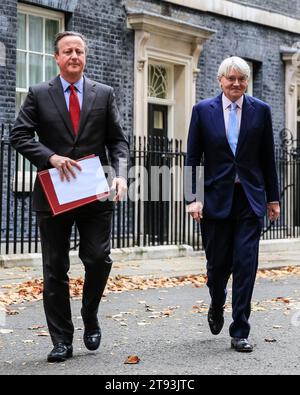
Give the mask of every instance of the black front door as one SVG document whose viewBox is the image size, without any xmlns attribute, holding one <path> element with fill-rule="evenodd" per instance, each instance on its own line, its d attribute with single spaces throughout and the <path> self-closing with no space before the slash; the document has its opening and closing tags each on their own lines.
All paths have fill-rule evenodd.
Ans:
<svg viewBox="0 0 300 395">
<path fill-rule="evenodd" d="M 146 163 L 148 174 L 148 183 L 149 201 L 145 203 L 145 216 L 144 214 L 145 232 L 151 245 L 163 244 L 168 240 L 169 228 L 169 202 L 164 199 L 170 190 L 169 183 L 164 180 L 162 175 L 155 177 L 157 170 L 163 166 L 171 167 L 169 161 L 167 153 L 169 145 L 168 134 L 168 106 L 149 104 L 148 109 L 148 134 L 149 140 Z M 151 195 L 156 197 L 156 201 L 151 201 Z M 155 187 L 155 194 L 152 193 Z"/>
</svg>

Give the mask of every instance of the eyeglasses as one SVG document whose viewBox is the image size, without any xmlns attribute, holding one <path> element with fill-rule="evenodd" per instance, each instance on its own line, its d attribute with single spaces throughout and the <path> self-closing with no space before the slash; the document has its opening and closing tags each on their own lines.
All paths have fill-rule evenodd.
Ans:
<svg viewBox="0 0 300 395">
<path fill-rule="evenodd" d="M 65 50 L 64 52 L 63 50 L 63 55 L 68 56 L 74 55 L 73 54 L 74 51 L 72 50 Z M 81 56 L 85 54 L 85 51 L 81 50 L 77 49 L 79 50 L 75 50 L 77 56 Z"/>
<path fill-rule="evenodd" d="M 239 77 L 240 78 L 233 76 L 226 77 L 225 75 L 225 77 L 229 82 L 234 83 L 237 81 L 240 83 L 244 83 L 249 79 L 245 76 Z"/>
</svg>

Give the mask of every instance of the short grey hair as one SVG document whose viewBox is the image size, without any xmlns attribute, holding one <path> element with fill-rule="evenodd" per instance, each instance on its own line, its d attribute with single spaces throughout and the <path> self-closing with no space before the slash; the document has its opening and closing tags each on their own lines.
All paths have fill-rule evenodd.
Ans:
<svg viewBox="0 0 300 395">
<path fill-rule="evenodd" d="M 69 36 L 73 36 L 81 38 L 84 43 L 84 44 L 86 55 L 88 51 L 87 46 L 87 41 L 84 35 L 78 32 L 70 31 L 63 31 L 65 32 L 60 32 L 55 36 L 54 47 L 54 52 L 57 56 L 59 53 L 59 42 L 65 37 Z"/>
<path fill-rule="evenodd" d="M 233 69 L 239 72 L 249 80 L 251 75 L 251 71 L 249 66 L 247 62 L 243 59 L 239 57 L 234 56 L 226 59 L 222 62 L 219 68 L 218 73 L 218 78 L 219 80 L 224 76 L 229 78 L 230 70 Z"/>
</svg>

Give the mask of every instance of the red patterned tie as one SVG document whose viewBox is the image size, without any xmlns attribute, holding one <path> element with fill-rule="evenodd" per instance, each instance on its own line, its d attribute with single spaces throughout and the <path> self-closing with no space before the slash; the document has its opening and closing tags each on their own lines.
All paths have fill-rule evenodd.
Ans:
<svg viewBox="0 0 300 395">
<path fill-rule="evenodd" d="M 69 109 L 71 121 L 73 128 L 73 129 L 75 136 L 77 135 L 80 121 L 80 114 L 81 112 L 79 100 L 74 85 L 70 85 L 70 90 L 71 92 L 70 96 Z"/>
</svg>

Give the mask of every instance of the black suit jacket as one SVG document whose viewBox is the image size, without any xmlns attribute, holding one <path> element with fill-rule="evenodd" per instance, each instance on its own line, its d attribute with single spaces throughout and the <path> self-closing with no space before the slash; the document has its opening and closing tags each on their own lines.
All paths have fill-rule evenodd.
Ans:
<svg viewBox="0 0 300 395">
<path fill-rule="evenodd" d="M 98 155 L 103 166 L 110 164 L 114 169 L 117 176 L 127 177 L 128 149 L 128 143 L 122 130 L 120 117 L 117 107 L 114 93 L 111 87 L 84 78 L 84 92 L 80 123 L 76 138 L 73 132 L 69 113 L 66 103 L 60 77 L 57 77 L 53 80 L 30 88 L 28 95 L 21 109 L 11 133 L 10 140 L 13 147 L 37 167 L 38 171 L 50 168 L 49 157 L 55 154 L 76 159 L 92 154 Z M 51 211 L 37 177 L 35 182 L 33 198 L 33 210 L 38 211 Z M 37 140 L 35 133 L 39 136 Z"/>
</svg>

